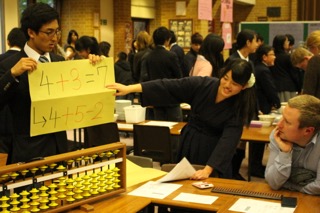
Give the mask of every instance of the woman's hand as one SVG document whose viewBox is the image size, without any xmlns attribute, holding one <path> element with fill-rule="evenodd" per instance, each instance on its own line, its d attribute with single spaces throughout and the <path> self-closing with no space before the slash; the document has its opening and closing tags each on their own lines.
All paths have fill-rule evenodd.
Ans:
<svg viewBox="0 0 320 213">
<path fill-rule="evenodd" d="M 293 143 L 286 140 L 283 140 L 280 136 L 280 131 L 278 127 L 276 127 L 274 134 L 274 138 L 278 145 L 280 150 L 283 152 L 287 153 L 291 151 L 293 147 Z"/>
<path fill-rule="evenodd" d="M 115 91 L 117 92 L 113 95 L 118 96 L 122 96 L 126 95 L 130 93 L 129 86 L 126 86 L 122 84 L 118 83 L 114 83 L 114 84 L 107 85 L 106 88 L 111 89 L 117 90 Z"/>
<path fill-rule="evenodd" d="M 196 180 L 200 180 L 205 179 L 209 177 L 213 170 L 213 168 L 207 165 L 204 169 L 196 171 L 190 179 Z"/>
<path fill-rule="evenodd" d="M 128 85 L 128 86 L 117 83 L 113 83 L 115 84 L 106 85 L 106 88 L 111 89 L 115 89 L 116 91 L 115 96 L 122 96 L 126 95 L 130 93 L 138 92 L 142 92 L 142 88 L 141 84 Z"/>
</svg>

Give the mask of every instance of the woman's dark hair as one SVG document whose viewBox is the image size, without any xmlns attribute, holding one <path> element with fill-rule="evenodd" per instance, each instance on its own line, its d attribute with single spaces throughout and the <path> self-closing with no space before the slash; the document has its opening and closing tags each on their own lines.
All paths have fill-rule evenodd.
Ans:
<svg viewBox="0 0 320 213">
<path fill-rule="evenodd" d="M 67 41 L 68 44 L 70 45 L 72 41 L 72 36 L 74 33 L 77 37 L 78 39 L 79 37 L 79 36 L 76 30 L 70 30 L 68 34 Z"/>
<path fill-rule="evenodd" d="M 284 52 L 285 52 L 284 45 L 284 44 L 287 39 L 288 38 L 284 35 L 276 35 L 273 40 L 273 45 L 272 45 L 274 49 L 275 53 Z"/>
<path fill-rule="evenodd" d="M 21 30 L 23 31 L 25 35 L 27 40 L 29 40 L 28 29 L 30 29 L 38 33 L 40 29 L 43 25 L 55 20 L 59 21 L 59 16 L 58 12 L 47 4 L 43 3 L 36 3 L 29 6 L 23 11 L 22 16 L 20 21 L 21 25 Z"/>
<path fill-rule="evenodd" d="M 109 42 L 103 41 L 99 43 L 99 46 L 100 54 L 105 56 L 108 57 L 109 57 L 110 47 L 111 49 L 111 44 Z"/>
<path fill-rule="evenodd" d="M 255 63 L 257 62 L 261 62 L 263 61 L 263 57 L 264 55 L 268 55 L 268 54 L 272 49 L 273 51 L 273 47 L 272 47 L 268 45 L 264 44 L 260 46 L 259 45 L 258 50 L 257 48 L 255 55 L 256 53 L 256 59 Z"/>
<path fill-rule="evenodd" d="M 254 85 L 252 87 L 244 89 L 237 95 L 237 100 L 235 105 L 236 113 L 237 117 L 242 120 L 243 125 L 249 126 L 251 121 L 257 114 L 257 110 L 255 90 Z M 233 81 L 243 86 L 246 86 L 249 80 L 253 74 L 253 67 L 251 63 L 242 59 L 238 58 L 236 59 L 230 60 L 222 70 L 221 79 L 230 71 L 232 72 L 232 77 Z"/>
<path fill-rule="evenodd" d="M 294 35 L 289 34 L 285 34 L 285 35 L 288 39 L 289 41 L 289 45 L 292 46 L 295 44 L 295 40 L 293 36 Z"/>
<path fill-rule="evenodd" d="M 240 31 L 237 36 L 236 40 L 236 44 L 237 50 L 239 50 L 246 46 L 248 39 L 251 43 L 253 39 L 256 38 L 257 34 L 255 31 L 247 29 L 243 29 L 245 30 Z"/>
<path fill-rule="evenodd" d="M 95 37 L 85 36 L 81 36 L 76 42 L 75 47 L 77 51 L 88 50 L 88 49 L 90 50 L 90 54 L 100 55 L 99 46 L 96 38 Z"/>
<path fill-rule="evenodd" d="M 225 44 L 223 39 L 219 36 L 215 34 L 211 33 L 205 37 L 205 38 L 199 50 L 199 54 L 203 56 L 209 61 L 213 68 L 212 72 L 212 76 L 214 77 L 218 77 L 219 70 L 220 70 L 223 65 L 224 61 L 221 52 L 223 49 Z"/>
</svg>

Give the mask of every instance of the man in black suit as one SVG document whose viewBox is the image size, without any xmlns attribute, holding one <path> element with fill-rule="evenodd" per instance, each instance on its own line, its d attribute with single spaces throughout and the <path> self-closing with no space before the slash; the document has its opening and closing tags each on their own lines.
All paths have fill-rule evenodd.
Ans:
<svg viewBox="0 0 320 213">
<path fill-rule="evenodd" d="M 12 133 L 12 122 L 11 113 L 8 107 L 9 106 L 4 106 L 4 108 L 0 110 L 0 152 L 3 153 L 8 153 L 7 164 L 11 163 L 10 158 L 11 160 L 12 144 L 10 140 L 9 140 Z M 4 53 L 0 55 L 0 62 L 1 62 L 13 55 L 19 52 L 23 47 L 26 42 L 26 38 L 24 34 L 20 29 L 21 28 L 13 28 L 9 33 L 7 37 L 7 43 L 9 47 L 9 50 Z"/>
<path fill-rule="evenodd" d="M 184 58 L 185 54 L 183 48 L 177 44 L 177 39 L 175 33 L 172 31 L 170 31 L 171 37 L 169 44 L 170 46 L 170 51 L 175 53 L 177 55 L 179 63 L 183 77 L 187 76 L 189 75 L 183 75 L 189 72 L 185 70 L 184 62 Z"/>
<path fill-rule="evenodd" d="M 29 87 L 28 82 L 28 73 L 36 70 L 41 55 L 43 61 L 52 62 L 65 60 L 62 56 L 51 53 L 57 43 L 61 32 L 59 26 L 59 16 L 56 10 L 55 10 L 48 5 L 43 3 L 38 3 L 28 6 L 22 15 L 21 22 L 21 28 L 27 38 L 27 42 L 21 51 L 0 64 L 0 108 L 8 104 L 11 111 L 13 120 L 13 134 L 11 139 L 13 144 L 12 159 L 13 163 L 22 161 L 23 162 L 30 160 L 36 157 L 43 157 L 63 153 L 68 151 L 66 131 L 65 131 L 30 137 L 30 108 L 31 104 Z M 89 62 L 93 64 L 101 60 L 99 56 L 89 55 Z"/>
<path fill-rule="evenodd" d="M 155 47 L 146 57 L 142 65 L 141 76 L 142 81 L 146 81 L 158 79 L 172 79 L 181 78 L 182 76 L 181 68 L 176 54 L 167 50 L 166 48 L 169 44 L 171 36 L 170 31 L 165 27 L 159 27 L 154 31 L 153 35 L 153 39 Z M 182 121 L 182 112 L 179 104 L 175 104 L 173 105 L 160 107 L 156 107 L 153 109 L 154 115 L 154 120 L 175 121 Z"/>
</svg>

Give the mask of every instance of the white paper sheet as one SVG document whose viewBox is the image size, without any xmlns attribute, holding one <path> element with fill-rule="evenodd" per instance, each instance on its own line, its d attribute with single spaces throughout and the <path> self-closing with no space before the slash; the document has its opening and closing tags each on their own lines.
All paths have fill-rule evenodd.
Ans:
<svg viewBox="0 0 320 213">
<path fill-rule="evenodd" d="M 129 129 L 133 130 L 133 124 L 118 123 L 117 123 L 119 130 L 120 128 L 125 129 Z"/>
<path fill-rule="evenodd" d="M 165 198 L 167 196 L 182 186 L 181 184 L 163 183 L 159 183 L 154 181 L 150 181 L 146 183 L 128 194 L 129 195 L 145 197 L 161 199 Z"/>
<path fill-rule="evenodd" d="M 259 200 L 240 198 L 237 202 L 233 203 L 235 204 L 229 208 L 229 210 L 234 211 L 248 213 L 255 213 L 259 212 L 260 213 L 271 213 L 269 212 L 276 213 L 293 213 L 295 209 L 296 208 L 281 207 L 281 203 L 279 202 L 271 202 Z"/>
<path fill-rule="evenodd" d="M 174 200 L 179 201 L 190 202 L 204 204 L 209 204 L 209 205 L 216 201 L 219 198 L 216 196 L 201 195 L 189 193 L 180 193 L 178 196 L 173 199 Z"/>
<path fill-rule="evenodd" d="M 196 171 L 189 162 L 186 158 L 183 158 L 167 175 L 156 181 L 159 182 L 165 182 L 177 180 L 187 179 L 191 177 Z"/>
<path fill-rule="evenodd" d="M 144 125 L 160 126 L 166 126 L 170 128 L 171 128 L 175 125 L 179 123 L 175 122 L 172 122 L 162 121 L 149 121 L 143 124 Z"/>
</svg>

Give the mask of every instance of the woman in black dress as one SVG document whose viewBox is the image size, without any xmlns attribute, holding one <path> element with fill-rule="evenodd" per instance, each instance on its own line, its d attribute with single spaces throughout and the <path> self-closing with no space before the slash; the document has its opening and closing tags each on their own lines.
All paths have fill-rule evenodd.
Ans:
<svg viewBox="0 0 320 213">
<path fill-rule="evenodd" d="M 181 132 L 181 146 L 178 153 L 177 161 L 180 161 L 184 156 L 193 164 L 197 164 L 206 165 L 203 170 L 199 170 L 190 178 L 195 179 L 204 179 L 210 176 L 217 176 L 225 178 L 232 178 L 232 169 L 231 161 L 242 133 L 244 125 L 248 126 L 256 111 L 256 103 L 255 92 L 253 87 L 255 80 L 250 63 L 241 59 L 232 60 L 223 68 L 221 78 L 203 77 L 191 77 L 179 79 L 166 79 L 144 82 L 143 83 L 126 86 L 119 84 L 108 85 L 107 88 L 116 90 L 115 96 L 123 95 L 134 92 L 142 92 L 142 106 L 158 106 L 176 103 L 187 103 L 191 105 L 190 119 L 188 123 Z"/>
</svg>

